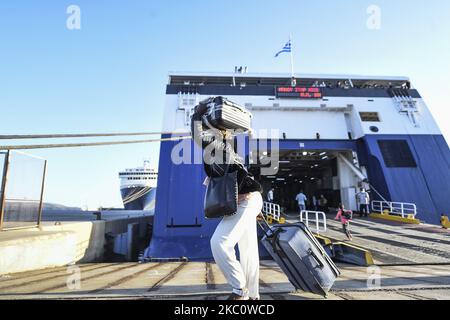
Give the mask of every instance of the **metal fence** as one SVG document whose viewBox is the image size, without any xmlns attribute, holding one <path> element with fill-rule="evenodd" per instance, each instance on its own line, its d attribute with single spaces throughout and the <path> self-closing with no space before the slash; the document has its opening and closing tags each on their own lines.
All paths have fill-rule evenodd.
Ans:
<svg viewBox="0 0 450 320">
<path fill-rule="evenodd" d="M 280 205 L 269 202 L 264 202 L 262 211 L 265 216 L 268 217 L 270 216 L 272 220 L 279 222 L 280 221 L 281 211 Z"/>
<path fill-rule="evenodd" d="M 300 221 L 304 223 L 309 228 L 314 230 L 318 235 L 322 232 L 326 232 L 327 230 L 327 220 L 325 212 L 315 211 L 302 210 L 300 213 Z M 315 226 L 315 229 L 314 228 L 310 226 L 310 222 L 314 222 Z M 310 215 L 314 216 L 314 218 L 310 219 Z"/>
<path fill-rule="evenodd" d="M 378 213 L 382 213 L 386 211 L 392 215 L 399 215 L 403 217 L 401 218 L 405 218 L 411 215 L 414 219 L 417 214 L 417 206 L 413 203 L 392 202 L 382 201 L 377 201 L 373 200 L 371 204 L 373 212 Z"/>
<path fill-rule="evenodd" d="M 6 230 L 36 227 L 40 225 L 43 202 L 43 195 L 47 161 L 21 152 L 13 151 L 6 152 L 0 152 L 0 160 L 1 190 L 0 197 L 0 230 Z"/>
</svg>

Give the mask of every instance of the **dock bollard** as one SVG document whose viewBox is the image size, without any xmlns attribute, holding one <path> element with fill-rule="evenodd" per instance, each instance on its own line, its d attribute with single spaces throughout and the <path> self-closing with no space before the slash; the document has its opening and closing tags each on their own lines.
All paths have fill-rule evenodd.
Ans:
<svg viewBox="0 0 450 320">
<path fill-rule="evenodd" d="M 450 228 L 450 222 L 449 217 L 445 216 L 446 215 L 442 215 L 441 218 L 441 224 L 443 228 L 448 229 Z"/>
<path fill-rule="evenodd" d="M 97 216 L 96 217 L 96 219 L 97 221 L 102 220 L 102 212 L 100 211 L 95 211 L 97 212 L 93 212 L 93 215 Z"/>
</svg>

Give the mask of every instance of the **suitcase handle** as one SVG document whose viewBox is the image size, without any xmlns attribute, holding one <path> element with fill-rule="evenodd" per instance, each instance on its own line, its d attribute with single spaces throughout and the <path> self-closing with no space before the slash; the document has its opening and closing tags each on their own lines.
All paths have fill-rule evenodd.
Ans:
<svg viewBox="0 0 450 320">
<path fill-rule="evenodd" d="M 280 245 L 278 245 L 279 249 L 277 249 L 277 242 L 279 238 L 279 234 L 284 231 L 281 229 L 279 229 L 275 231 L 274 235 L 274 239 L 272 241 L 272 245 L 274 252 L 280 252 L 284 254 L 285 254 L 282 249 Z"/>
<path fill-rule="evenodd" d="M 260 227 L 263 231 L 266 237 L 269 238 L 273 236 L 273 232 L 272 234 L 268 234 L 268 232 L 266 230 L 272 231 L 270 226 L 266 220 L 264 216 L 261 211 L 261 213 L 257 216 L 257 222 Z M 259 219 L 258 221 L 258 218 L 262 218 L 260 219 L 265 223 L 261 223 Z M 262 225 L 265 224 L 265 226 Z"/>
<path fill-rule="evenodd" d="M 308 250 L 308 254 L 312 256 L 312 257 L 316 262 L 319 266 L 320 269 L 323 269 L 324 267 L 323 263 L 322 263 L 312 249 L 311 248 Z"/>
<path fill-rule="evenodd" d="M 274 232 L 273 231 L 262 213 L 261 213 L 257 216 L 260 217 L 264 221 L 265 227 L 257 220 L 260 227 L 263 231 L 266 237 L 268 238 L 272 238 L 271 243 L 272 243 L 272 247 L 274 252 L 282 252 L 283 254 L 282 248 L 278 249 L 276 244 L 278 237 L 279 233 L 284 232 L 280 229 L 279 229 Z M 271 234 L 270 235 L 265 231 L 267 230 L 265 229 L 270 230 Z"/>
</svg>

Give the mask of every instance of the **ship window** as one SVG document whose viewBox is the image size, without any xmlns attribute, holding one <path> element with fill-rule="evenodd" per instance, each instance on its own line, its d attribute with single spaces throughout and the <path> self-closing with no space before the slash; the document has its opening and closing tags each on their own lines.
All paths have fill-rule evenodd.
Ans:
<svg viewBox="0 0 450 320">
<path fill-rule="evenodd" d="M 412 168 L 417 167 L 416 162 L 409 146 L 406 140 L 379 140 L 378 143 L 386 166 L 390 168 Z"/>
<path fill-rule="evenodd" d="M 359 113 L 362 121 L 365 122 L 380 122 L 380 120 L 378 112 L 361 112 Z"/>
</svg>

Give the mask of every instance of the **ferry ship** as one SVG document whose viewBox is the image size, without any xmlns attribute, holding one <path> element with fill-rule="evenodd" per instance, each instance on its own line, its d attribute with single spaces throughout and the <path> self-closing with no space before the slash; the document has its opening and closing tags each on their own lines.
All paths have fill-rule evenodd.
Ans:
<svg viewBox="0 0 450 320">
<path fill-rule="evenodd" d="M 327 198 L 329 206 L 336 208 L 340 202 L 352 210 L 358 210 L 355 194 L 363 187 L 370 192 L 372 204 L 388 202 L 413 206 L 416 218 L 426 223 L 439 224 L 441 215 L 450 213 L 449 193 L 450 185 L 450 149 L 424 100 L 408 77 L 400 76 L 326 75 L 297 75 L 293 78 L 287 74 L 174 72 L 169 74 L 164 110 L 163 132 L 185 132 L 189 135 L 190 116 L 197 103 L 211 96 L 223 96 L 236 103 L 246 107 L 253 115 L 252 129 L 258 136 L 250 141 L 255 143 L 246 148 L 244 155 L 250 170 L 263 186 L 265 195 L 270 188 L 275 188 L 275 202 L 288 209 L 295 210 L 295 194 L 302 189 L 309 199 L 323 195 Z M 193 141 L 161 141 L 159 168 L 158 201 L 155 211 L 153 238 L 144 256 L 158 258 L 187 257 L 191 260 L 211 260 L 209 240 L 219 220 L 205 219 L 203 211 L 205 188 L 202 183 L 205 177 L 202 164 L 171 162 L 171 153 L 182 143 L 196 147 Z M 275 132 L 279 157 L 277 172 L 270 175 L 263 175 L 264 164 L 252 161 L 259 156 L 263 131 L 269 132 Z M 267 143 L 267 150 L 264 156 L 271 156 L 271 144 Z M 170 133 L 161 138 L 171 138 Z"/>
<path fill-rule="evenodd" d="M 157 179 L 158 175 L 155 169 L 152 168 L 149 161 L 144 161 L 143 167 L 127 169 L 119 173 L 121 194 L 125 210 L 143 210 L 150 211 L 154 210 L 156 201 L 156 193 Z"/>
</svg>

